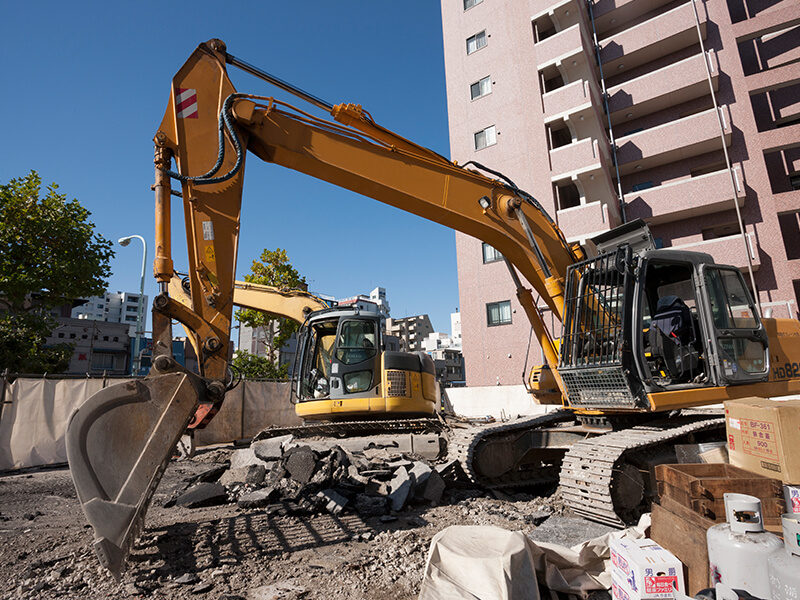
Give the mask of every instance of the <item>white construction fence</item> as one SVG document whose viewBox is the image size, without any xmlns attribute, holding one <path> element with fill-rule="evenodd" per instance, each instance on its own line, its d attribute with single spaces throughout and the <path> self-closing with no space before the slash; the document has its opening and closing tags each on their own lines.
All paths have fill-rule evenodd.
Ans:
<svg viewBox="0 0 800 600">
<path fill-rule="evenodd" d="M 128 380 L 116 378 L 85 378 L 77 379 L 31 378 L 20 377 L 10 383 L 0 382 L 4 387 L 0 409 L 0 470 L 4 470 L 66 463 L 65 436 L 67 423 L 71 412 L 98 390 Z M 229 442 L 252 437 L 262 429 L 271 425 L 284 426 L 300 425 L 301 421 L 295 414 L 290 398 L 290 386 L 288 382 L 258 381 L 243 381 L 228 393 L 220 411 L 206 429 L 198 430 L 195 437 L 198 446 Z"/>
</svg>

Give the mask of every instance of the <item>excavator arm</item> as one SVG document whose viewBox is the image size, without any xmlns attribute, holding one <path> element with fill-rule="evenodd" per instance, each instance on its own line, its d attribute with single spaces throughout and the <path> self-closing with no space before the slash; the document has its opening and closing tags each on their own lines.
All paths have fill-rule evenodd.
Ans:
<svg viewBox="0 0 800 600">
<path fill-rule="evenodd" d="M 375 199 L 483 240 L 504 255 L 523 307 L 559 385 L 556 348 L 525 279 L 560 320 L 563 312 L 563 285 L 568 266 L 584 258 L 579 247 L 570 245 L 538 202 L 507 179 L 478 165 L 467 169 L 380 126 L 358 105 L 331 106 L 305 93 L 299 95 L 330 112 L 333 120 L 321 119 L 274 99 L 237 93 L 228 76 L 225 64 L 234 64 L 294 92 L 298 91 L 228 54 L 222 41 L 212 40 L 199 46 L 173 79 L 167 111 L 155 136 L 156 254 L 153 271 L 161 289 L 153 304 L 154 365 L 145 380 L 111 387 L 92 397 L 71 417 L 67 432 L 67 452 L 80 503 L 95 532 L 95 547 L 102 564 L 119 578 L 132 542 L 142 526 L 149 501 L 185 427 L 203 427 L 218 410 L 230 381 L 231 325 L 233 307 L 249 292 L 234 283 L 246 153 Z M 169 294 L 173 273 L 170 217 L 172 196 L 180 196 L 184 208 L 189 267 L 189 298 Z M 199 375 L 187 372 L 171 356 L 172 320 L 184 325 L 198 354 Z M 180 183 L 181 193 L 172 190 L 173 182 Z"/>
</svg>

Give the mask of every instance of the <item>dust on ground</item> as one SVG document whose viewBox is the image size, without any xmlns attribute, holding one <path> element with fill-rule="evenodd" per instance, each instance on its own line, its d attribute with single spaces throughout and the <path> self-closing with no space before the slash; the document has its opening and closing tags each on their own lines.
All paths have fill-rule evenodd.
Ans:
<svg viewBox="0 0 800 600">
<path fill-rule="evenodd" d="M 477 488 L 447 488 L 438 505 L 417 504 L 386 516 L 363 518 L 353 511 L 335 514 L 287 514 L 269 509 L 240 509 L 236 504 L 190 509 L 179 506 L 164 507 L 189 481 L 212 466 L 229 458 L 232 449 L 200 451 L 193 460 L 172 461 L 153 497 L 144 532 L 130 556 L 127 570 L 119 583 L 101 567 L 92 548 L 92 530 L 83 517 L 67 467 L 53 468 L 0 476 L 0 582 L 0 598 L 153 598 L 230 600 L 305 599 L 413 599 L 419 592 L 431 537 L 450 525 L 492 525 L 529 534 L 533 539 L 572 545 L 602 534 L 610 529 L 568 515 L 553 488 L 498 498 Z"/>
</svg>

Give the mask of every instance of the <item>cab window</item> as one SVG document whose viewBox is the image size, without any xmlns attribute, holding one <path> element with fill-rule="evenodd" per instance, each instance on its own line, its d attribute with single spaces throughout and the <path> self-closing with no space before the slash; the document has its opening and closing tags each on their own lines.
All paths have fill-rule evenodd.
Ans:
<svg viewBox="0 0 800 600">
<path fill-rule="evenodd" d="M 356 364 L 374 357 L 377 353 L 377 335 L 375 322 L 362 320 L 349 320 L 341 323 L 336 356 L 337 360 L 346 365 Z"/>
</svg>

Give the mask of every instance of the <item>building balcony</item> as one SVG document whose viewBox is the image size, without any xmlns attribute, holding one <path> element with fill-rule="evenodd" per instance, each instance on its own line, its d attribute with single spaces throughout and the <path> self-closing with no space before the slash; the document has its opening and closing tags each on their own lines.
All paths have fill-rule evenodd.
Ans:
<svg viewBox="0 0 800 600">
<path fill-rule="evenodd" d="M 555 181 L 596 171 L 607 172 L 610 164 L 606 149 L 608 145 L 603 139 L 602 143 L 603 149 L 598 139 L 586 138 L 550 151 L 551 173 L 551 180 Z"/>
<path fill-rule="evenodd" d="M 535 48 L 537 64 L 540 70 L 564 61 L 577 61 L 585 62 L 587 58 L 592 56 L 592 45 L 579 23 L 570 27 L 536 43 Z"/>
<path fill-rule="evenodd" d="M 595 24 L 598 35 L 602 35 L 609 31 L 627 23 L 669 3 L 672 0 L 597 0 L 592 7 Z"/>
<path fill-rule="evenodd" d="M 618 138 L 617 158 L 620 175 L 626 175 L 642 169 L 648 169 L 720 149 L 721 145 L 719 122 L 716 109 L 712 108 L 665 124 Z M 718 108 L 722 116 L 725 144 L 729 147 L 731 139 L 731 121 L 728 107 L 724 105 Z"/>
<path fill-rule="evenodd" d="M 628 219 L 642 218 L 652 225 L 691 218 L 731 209 L 734 196 L 728 169 L 719 171 L 625 194 L 626 215 Z M 739 169 L 734 167 L 734 180 L 736 200 L 740 207 L 744 205 L 745 194 Z"/>
<path fill-rule="evenodd" d="M 757 270 L 760 265 L 760 256 L 754 233 L 751 227 L 746 227 L 746 244 L 743 244 L 742 236 L 739 234 L 671 247 L 675 249 L 704 252 L 712 255 L 716 263 L 731 265 L 745 271 L 748 267 L 748 253 L 752 262 L 753 270 Z"/>
<path fill-rule="evenodd" d="M 597 201 L 557 211 L 557 221 L 559 228 L 563 231 L 568 242 L 583 242 L 587 239 L 613 228 L 622 223 L 619 217 L 619 209 L 615 197 L 610 201 Z"/>
<path fill-rule="evenodd" d="M 601 40 L 599 44 L 601 48 L 600 56 L 605 76 L 608 77 L 646 63 L 697 43 L 698 38 L 694 13 L 691 1 L 637 25 Z M 704 12 L 699 14 L 701 35 L 706 40 L 706 17 Z"/>
<path fill-rule="evenodd" d="M 593 106 L 600 106 L 600 94 L 595 81 L 591 80 L 579 80 L 547 93 L 543 94 L 544 119 L 545 123 L 561 118 L 567 117 L 589 109 Z"/>
<path fill-rule="evenodd" d="M 608 108 L 612 125 L 617 125 L 629 119 L 639 118 L 688 101 L 709 94 L 708 78 L 706 64 L 710 66 L 713 89 L 718 92 L 719 71 L 715 52 L 709 51 L 707 63 L 702 53 L 608 89 Z"/>
</svg>

